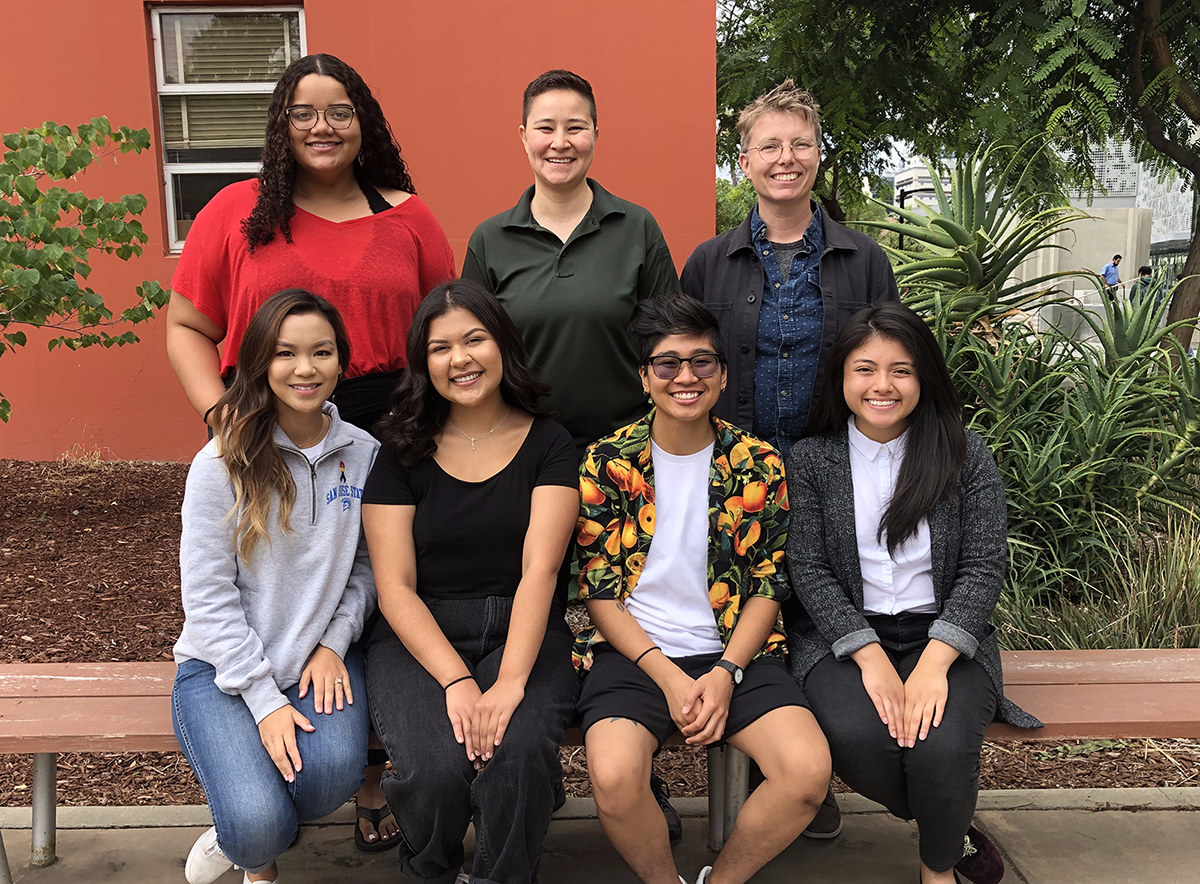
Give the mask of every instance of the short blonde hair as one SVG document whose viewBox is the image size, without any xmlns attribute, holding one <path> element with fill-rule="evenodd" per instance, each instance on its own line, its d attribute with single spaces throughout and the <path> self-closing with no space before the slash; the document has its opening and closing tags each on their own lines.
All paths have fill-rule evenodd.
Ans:
<svg viewBox="0 0 1200 884">
<path fill-rule="evenodd" d="M 747 141 L 754 126 L 764 115 L 776 112 L 792 113 L 813 126 L 815 139 L 819 145 L 822 135 L 820 119 L 820 105 L 809 91 L 796 86 L 790 77 L 773 89 L 757 98 L 743 109 L 737 121 L 737 129 L 739 134 L 740 150 L 744 153 L 750 146 Z"/>
</svg>

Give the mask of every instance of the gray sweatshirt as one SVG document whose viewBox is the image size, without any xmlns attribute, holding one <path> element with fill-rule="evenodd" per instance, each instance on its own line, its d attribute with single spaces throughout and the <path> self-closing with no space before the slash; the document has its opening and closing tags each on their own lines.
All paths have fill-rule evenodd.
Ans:
<svg viewBox="0 0 1200 884">
<path fill-rule="evenodd" d="M 324 404 L 331 421 L 323 452 L 313 465 L 277 426 L 274 437 L 297 487 L 289 534 L 278 527 L 277 502 L 272 504 L 270 534 L 259 542 L 250 565 L 240 558 L 232 537 L 239 514 L 227 519 L 236 497 L 213 440 L 195 456 L 188 474 L 182 512 L 181 585 L 185 624 L 173 651 L 177 663 L 196 658 L 216 668 L 215 684 L 226 694 L 241 695 L 257 722 L 288 703 L 282 691 L 297 684 L 308 659 L 319 643 L 344 657 L 350 644 L 360 636 L 365 618 L 375 604 L 374 582 L 361 525 L 361 493 L 380 443 L 364 431 L 341 420 L 334 405 Z"/>
</svg>

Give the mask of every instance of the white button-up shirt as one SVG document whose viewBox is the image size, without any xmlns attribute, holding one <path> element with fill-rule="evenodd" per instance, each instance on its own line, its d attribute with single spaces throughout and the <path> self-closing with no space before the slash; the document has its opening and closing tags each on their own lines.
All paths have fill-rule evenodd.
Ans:
<svg viewBox="0 0 1200 884">
<path fill-rule="evenodd" d="M 880 521 L 893 494 L 904 455 L 907 433 L 888 443 L 878 443 L 864 436 L 855 426 L 855 416 L 849 417 L 849 453 L 854 492 L 854 507 L 857 541 L 864 592 L 864 609 L 867 614 L 936 613 L 937 608 L 932 576 L 930 532 L 927 519 L 922 519 L 916 532 L 892 554 L 888 552 L 886 531 L 877 539 Z"/>
</svg>

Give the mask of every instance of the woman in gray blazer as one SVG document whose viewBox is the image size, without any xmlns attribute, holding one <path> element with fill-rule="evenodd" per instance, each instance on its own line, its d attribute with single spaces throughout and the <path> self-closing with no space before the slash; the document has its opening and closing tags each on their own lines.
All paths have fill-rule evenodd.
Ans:
<svg viewBox="0 0 1200 884">
<path fill-rule="evenodd" d="M 963 426 L 960 401 L 934 336 L 915 312 L 888 302 L 857 313 L 835 341 L 819 423 L 826 432 L 795 445 L 786 464 L 793 513 L 786 554 L 797 599 L 784 610 L 792 675 L 800 682 L 829 741 L 835 770 L 850 787 L 919 825 L 921 884 L 955 884 L 959 873 L 976 884 L 993 884 L 1003 876 L 1003 863 L 996 848 L 971 825 L 978 791 L 979 757 L 986 727 L 995 717 L 1024 728 L 1041 724 L 1004 698 L 999 653 L 990 618 L 1002 588 L 1007 559 L 1005 495 L 997 466 L 982 440 Z"/>
</svg>

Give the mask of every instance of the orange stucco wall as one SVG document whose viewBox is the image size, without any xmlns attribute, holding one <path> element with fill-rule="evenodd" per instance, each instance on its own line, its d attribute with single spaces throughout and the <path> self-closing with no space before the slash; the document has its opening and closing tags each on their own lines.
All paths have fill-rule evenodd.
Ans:
<svg viewBox="0 0 1200 884">
<path fill-rule="evenodd" d="M 307 50 L 337 54 L 358 69 L 378 97 L 411 167 L 415 185 L 445 228 L 460 265 L 468 238 L 478 221 L 510 206 L 533 178 L 517 137 L 522 87 L 545 68 L 568 67 L 589 78 L 597 94 L 600 135 L 592 175 L 614 193 L 650 208 L 663 229 L 679 267 L 697 243 L 712 235 L 715 77 L 713 4 L 688 0 L 613 0 L 597 5 L 531 3 L 524 0 L 305 0 Z M 29 347 L 0 357 L 0 389 L 13 403 L 12 420 L 0 426 L 0 457 L 51 460 L 72 449 L 123 459 L 189 459 L 205 440 L 204 428 L 187 403 L 166 360 L 162 319 L 138 328 L 142 343 L 121 349 L 46 353 L 45 336 L 31 335 Z M 26 4 L 0 2 L 0 33 L 6 34 L 6 75 L 0 79 L 0 133 L 51 120 L 72 126 L 104 114 L 115 124 L 156 129 L 156 105 L 148 4 L 137 0 L 39 0 L 35 23 Z M 129 305 L 134 287 L 145 278 L 169 283 L 176 259 L 166 253 L 161 166 L 157 145 L 146 153 L 106 160 L 77 179 L 77 188 L 101 197 L 142 191 L 151 201 L 141 219 L 151 237 L 143 256 L 126 263 L 97 259 L 89 282 L 116 310 Z M 37 31 L 38 39 L 13 39 Z"/>
</svg>

